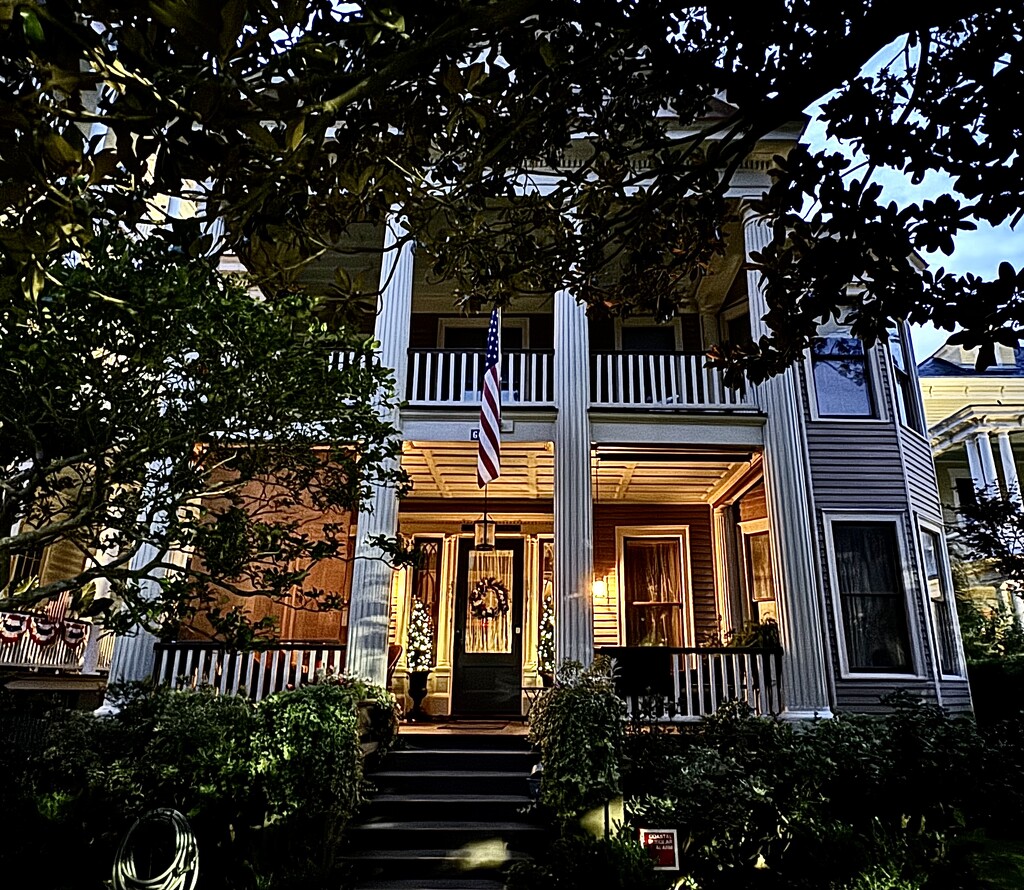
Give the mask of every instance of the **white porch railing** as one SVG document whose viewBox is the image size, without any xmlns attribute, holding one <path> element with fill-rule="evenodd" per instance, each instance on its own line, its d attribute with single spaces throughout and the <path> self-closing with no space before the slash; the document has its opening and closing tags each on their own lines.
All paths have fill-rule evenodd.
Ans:
<svg viewBox="0 0 1024 890">
<path fill-rule="evenodd" d="M 756 408 L 749 388 L 742 393 L 725 385 L 719 368 L 706 368 L 704 355 L 676 353 L 650 353 L 601 352 L 590 355 L 590 394 L 592 406 L 613 408 L 630 407 L 658 408 L 683 410 L 698 409 L 734 410 Z"/>
<path fill-rule="evenodd" d="M 485 354 L 481 351 L 410 350 L 406 399 L 410 405 L 427 406 L 480 405 Z M 502 400 L 503 405 L 530 406 L 549 406 L 554 405 L 553 351 L 507 351 L 502 354 L 501 370 Z"/>
<path fill-rule="evenodd" d="M 31 669 L 42 668 L 69 671 L 80 671 L 83 666 L 89 636 L 94 630 L 90 622 L 67 619 L 59 621 L 51 621 L 46 615 L 9 611 L 0 611 L 0 666 Z"/>
<path fill-rule="evenodd" d="M 784 708 L 782 677 L 782 653 L 779 649 L 747 648 L 698 648 L 611 647 L 598 649 L 597 653 L 611 656 L 616 666 L 616 690 L 626 701 L 631 716 L 645 716 L 667 722 L 684 722 L 698 720 L 713 713 L 728 702 L 743 702 L 759 716 L 778 715 Z"/>
<path fill-rule="evenodd" d="M 218 643 L 182 641 L 170 643 L 160 643 L 155 646 L 154 682 L 159 685 L 177 689 L 193 689 L 204 686 L 213 688 L 222 694 L 241 695 L 254 701 L 258 701 L 276 692 L 295 688 L 312 681 L 317 671 L 337 675 L 343 672 L 345 661 L 345 644 L 316 641 L 306 642 L 280 642 L 271 650 L 242 652 L 231 650 Z"/>
</svg>

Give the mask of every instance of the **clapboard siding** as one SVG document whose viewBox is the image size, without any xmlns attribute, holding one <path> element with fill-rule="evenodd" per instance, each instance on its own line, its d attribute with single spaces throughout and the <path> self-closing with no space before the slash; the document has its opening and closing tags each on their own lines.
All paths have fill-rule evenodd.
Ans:
<svg viewBox="0 0 1024 890">
<path fill-rule="evenodd" d="M 907 475 L 907 482 L 912 508 L 924 517 L 940 523 L 943 519 L 941 511 L 935 465 L 928 442 L 920 436 L 908 430 L 901 430 L 901 438 Z"/>
<path fill-rule="evenodd" d="M 616 579 L 617 542 L 616 529 L 620 527 L 642 526 L 689 527 L 689 554 L 695 630 L 696 638 L 720 631 L 715 591 L 711 509 L 706 505 L 652 505 L 602 504 L 594 507 L 594 554 L 595 576 L 609 575 Z M 609 585 L 609 604 L 603 609 L 595 608 L 595 645 L 615 645 L 610 640 L 623 644 L 618 638 L 620 595 Z"/>
<path fill-rule="evenodd" d="M 953 713 L 972 713 L 972 702 L 969 683 L 967 679 L 961 680 L 943 680 L 940 685 L 943 708 Z"/>
<path fill-rule="evenodd" d="M 836 680 L 836 710 L 840 712 L 883 713 L 888 710 L 881 703 L 881 699 L 897 690 L 905 691 L 933 704 L 937 701 L 933 684 L 929 680 L 916 678 L 887 680 Z"/>
</svg>

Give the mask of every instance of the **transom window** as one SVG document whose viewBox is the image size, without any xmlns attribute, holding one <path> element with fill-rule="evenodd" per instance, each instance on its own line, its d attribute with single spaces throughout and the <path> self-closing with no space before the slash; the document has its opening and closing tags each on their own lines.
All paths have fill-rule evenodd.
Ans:
<svg viewBox="0 0 1024 890">
<path fill-rule="evenodd" d="M 848 669 L 853 673 L 912 673 L 913 669 L 906 603 L 896 522 L 882 521 L 832 521 L 832 528 L 837 588 Z"/>
</svg>

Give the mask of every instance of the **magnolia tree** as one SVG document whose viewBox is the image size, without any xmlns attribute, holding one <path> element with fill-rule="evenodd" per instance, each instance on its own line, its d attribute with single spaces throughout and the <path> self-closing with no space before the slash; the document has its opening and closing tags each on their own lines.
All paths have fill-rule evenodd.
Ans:
<svg viewBox="0 0 1024 890">
<path fill-rule="evenodd" d="M 399 484 L 394 432 L 383 419 L 391 377 L 370 360 L 370 343 L 324 325 L 313 312 L 308 296 L 279 294 L 273 302 L 253 295 L 244 282 L 218 273 L 209 261 L 188 258 L 158 238 L 138 241 L 96 233 L 76 263 L 51 268 L 35 294 L 8 289 L 0 313 L 0 608 L 29 607 L 71 592 L 74 612 L 105 616 L 116 628 L 138 623 L 164 634 L 202 609 L 216 633 L 243 644 L 274 630 L 270 620 L 249 621 L 244 604 L 253 595 L 292 603 L 296 587 L 303 590 L 305 608 L 322 609 L 338 605 L 330 594 L 307 583 L 319 563 L 345 557 L 350 517 L 374 484 Z M 10 577 L 12 564 L 57 545 L 78 555 L 71 573 L 48 579 Z M 142 579 L 163 579 L 158 596 L 142 595 Z M 99 581 L 110 596 L 95 596 Z"/>
<path fill-rule="evenodd" d="M 330 261 L 356 225 L 380 223 L 395 207 L 438 277 L 451 279 L 464 301 L 506 303 L 519 294 L 568 288 L 595 313 L 652 312 L 666 318 L 685 305 L 730 235 L 729 180 L 755 146 L 820 101 L 824 129 L 861 153 L 857 166 L 838 153 L 798 148 L 777 161 L 774 185 L 756 206 L 773 236 L 754 262 L 767 286 L 769 337 L 734 347 L 715 359 L 758 379 L 790 363 L 808 343 L 817 323 L 851 302 L 854 333 L 872 342 L 896 319 L 935 323 L 990 360 L 995 343 L 1015 343 L 1024 321 L 1022 273 L 1006 262 L 992 280 L 937 268 L 921 273 L 915 255 L 951 252 L 957 233 L 984 224 L 1015 223 L 1024 211 L 1024 155 L 1019 150 L 1024 47 L 1021 5 L 975 0 L 954 4 L 840 0 L 795 0 L 786 4 L 681 3 L 676 0 L 366 0 L 241 0 L 114 3 L 92 0 L 0 1 L 0 242 L 5 270 L 27 294 L 39 294 L 52 258 L 85 248 L 96 218 L 149 224 L 168 195 L 182 197 L 225 224 L 222 245 L 201 240 L 198 220 L 172 222 L 176 240 L 192 252 L 230 250 L 244 261 L 269 296 L 293 288 L 307 263 Z M 898 204 L 886 202 L 872 179 L 886 168 L 920 181 L 931 172 L 950 178 L 952 193 Z M 349 273 L 342 269 L 330 286 L 340 313 L 373 299 L 377 283 Z M 885 47 L 888 54 L 871 74 L 863 66 Z"/>
</svg>

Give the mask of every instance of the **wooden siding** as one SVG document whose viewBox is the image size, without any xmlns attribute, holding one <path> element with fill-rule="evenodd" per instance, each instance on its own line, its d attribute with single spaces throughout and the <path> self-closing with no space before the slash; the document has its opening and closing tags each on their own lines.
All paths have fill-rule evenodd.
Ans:
<svg viewBox="0 0 1024 890">
<path fill-rule="evenodd" d="M 922 437 L 911 430 L 901 429 L 900 434 L 906 471 L 907 486 L 909 490 L 911 507 L 923 517 L 938 523 L 943 521 L 940 503 L 936 470 L 929 443 Z"/>
<path fill-rule="evenodd" d="M 594 509 L 594 576 L 611 575 L 615 581 L 617 553 L 617 528 L 643 526 L 687 527 L 689 531 L 689 553 L 695 635 L 698 639 L 705 634 L 716 633 L 720 630 L 715 591 L 712 512 L 710 507 L 702 504 L 657 506 L 629 504 L 599 504 Z M 595 604 L 595 646 L 618 645 L 625 643 L 618 638 L 620 596 L 614 596 L 617 585 L 609 583 L 609 603 L 599 608 Z"/>
<path fill-rule="evenodd" d="M 441 319 L 466 319 L 465 315 L 453 313 L 442 314 L 436 313 L 415 312 L 412 314 L 408 349 L 432 349 L 439 348 L 439 323 Z M 536 314 L 506 313 L 503 318 L 507 321 L 524 318 L 528 320 L 528 350 L 549 350 L 554 348 L 553 333 L 554 322 L 552 313 Z M 487 316 L 478 316 L 482 326 L 486 328 Z"/>
</svg>

